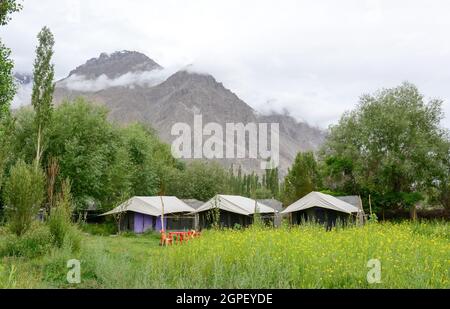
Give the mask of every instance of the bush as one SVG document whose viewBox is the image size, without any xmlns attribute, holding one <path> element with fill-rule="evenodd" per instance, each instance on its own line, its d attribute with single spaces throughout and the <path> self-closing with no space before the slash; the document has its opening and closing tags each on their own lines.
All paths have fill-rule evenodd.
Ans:
<svg viewBox="0 0 450 309">
<path fill-rule="evenodd" d="M 73 252 L 79 252 L 81 248 L 81 242 L 82 238 L 81 234 L 79 230 L 75 225 L 71 225 L 66 231 L 65 235 L 63 240 L 62 247 L 70 250 Z"/>
<path fill-rule="evenodd" d="M 32 258 L 35 257 L 40 256 L 48 252 L 52 248 L 53 239 L 49 229 L 46 225 L 39 224 L 29 229 L 25 234 L 19 237 L 15 234 L 10 233 L 5 235 L 0 245 L 0 256 L 11 256 Z"/>
<path fill-rule="evenodd" d="M 34 166 L 27 164 L 20 159 L 11 169 L 10 177 L 6 182 L 4 190 L 5 209 L 8 225 L 13 233 L 19 236 L 25 233 L 30 227 L 34 219 L 37 215 L 44 197 L 44 176 L 42 171 Z"/>
<path fill-rule="evenodd" d="M 69 181 L 67 180 L 62 183 L 62 192 L 58 196 L 56 200 L 55 206 L 51 208 L 49 218 L 47 222 L 55 244 L 59 248 L 63 247 L 69 248 L 74 251 L 78 251 L 80 249 L 81 241 L 81 236 L 76 226 L 71 223 L 71 218 L 73 207 Z"/>
<path fill-rule="evenodd" d="M 48 225 L 54 241 L 56 246 L 60 247 L 63 245 L 64 239 L 68 231 L 71 227 L 71 223 L 66 221 L 66 217 L 65 210 L 61 207 L 53 207 L 50 212 L 50 215 L 48 221 Z"/>
<path fill-rule="evenodd" d="M 117 228 L 117 224 L 113 222 L 106 222 L 104 223 L 82 223 L 81 227 L 83 231 L 92 235 L 103 236 L 107 236 L 115 234 L 117 234 L 118 230 Z"/>
</svg>

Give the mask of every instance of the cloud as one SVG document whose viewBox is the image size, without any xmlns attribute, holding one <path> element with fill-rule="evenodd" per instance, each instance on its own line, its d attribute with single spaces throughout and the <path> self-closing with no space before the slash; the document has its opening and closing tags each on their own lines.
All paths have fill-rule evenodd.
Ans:
<svg viewBox="0 0 450 309">
<path fill-rule="evenodd" d="M 58 85 L 74 91 L 90 92 L 94 92 L 113 87 L 132 87 L 136 86 L 149 87 L 154 86 L 163 82 L 171 75 L 175 72 L 175 68 L 169 69 L 156 70 L 145 72 L 130 72 L 113 79 L 109 78 L 104 74 L 95 79 L 86 79 L 86 77 L 82 75 L 78 75 L 74 74 L 65 79 L 61 80 Z"/>
<path fill-rule="evenodd" d="M 27 84 L 23 85 L 18 85 L 16 94 L 11 105 L 12 105 L 12 108 L 18 108 L 22 106 L 29 105 L 31 101 L 32 89 L 33 86 L 31 82 Z"/>
<path fill-rule="evenodd" d="M 336 122 L 344 111 L 354 108 L 362 94 L 373 92 L 382 87 L 394 87 L 406 80 L 416 84 L 426 97 L 438 97 L 444 99 L 444 109 L 447 115 L 444 125 L 450 128 L 450 53 L 450 42 L 448 38 L 450 2 L 445 0 L 426 2 L 419 0 L 343 0 L 339 1 L 277 0 L 215 0 L 135 0 L 128 2 L 117 0 L 65 0 L 24 1 L 24 11 L 14 15 L 11 23 L 0 30 L 1 39 L 12 48 L 17 70 L 31 72 L 36 41 L 35 35 L 45 23 L 53 30 L 56 40 L 55 61 L 58 79 L 64 77 L 73 69 L 99 53 L 126 49 L 143 52 L 164 67 L 193 64 L 197 70 L 211 74 L 255 109 L 259 111 L 288 109 L 295 117 L 323 127 Z M 127 84 L 136 77 L 130 76 L 115 82 Z M 112 82 L 96 81 L 98 88 Z M 78 81 L 80 87 L 87 86 Z"/>
</svg>

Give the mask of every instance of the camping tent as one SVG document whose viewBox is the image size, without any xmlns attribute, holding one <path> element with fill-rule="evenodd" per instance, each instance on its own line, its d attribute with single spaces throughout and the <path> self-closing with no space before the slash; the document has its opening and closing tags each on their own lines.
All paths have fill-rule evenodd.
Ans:
<svg viewBox="0 0 450 309">
<path fill-rule="evenodd" d="M 276 212 L 274 216 L 274 226 L 276 227 L 280 227 L 282 223 L 282 216 L 281 211 L 283 210 L 283 206 L 281 201 L 275 200 L 277 199 L 271 198 L 273 199 L 257 199 L 258 203 L 260 203 L 270 207 L 274 209 Z"/>
<path fill-rule="evenodd" d="M 182 201 L 175 197 L 169 196 L 152 196 L 150 197 L 133 197 L 112 210 L 101 215 L 103 216 L 112 215 L 119 215 L 119 222 L 121 230 L 131 230 L 137 233 L 142 233 L 150 229 L 155 230 L 159 230 L 162 228 L 161 223 L 161 216 L 164 215 L 164 227 L 168 230 L 178 230 L 191 229 L 194 224 L 194 218 L 185 216 L 195 210 Z M 164 213 L 163 206 L 161 198 L 164 204 Z"/>
<path fill-rule="evenodd" d="M 281 214 L 291 214 L 292 218 L 292 223 L 297 224 L 304 220 L 306 221 L 311 220 L 315 220 L 321 223 L 326 223 L 328 227 L 335 225 L 337 220 L 346 221 L 351 214 L 358 213 L 362 210 L 344 201 L 330 195 L 318 192 L 311 192 L 285 209 Z"/>
<path fill-rule="evenodd" d="M 210 226 L 212 223 L 212 218 L 208 215 L 210 211 L 217 208 L 220 214 L 220 225 L 224 227 L 234 227 L 237 223 L 241 226 L 246 226 L 252 223 L 254 214 L 258 212 L 264 220 L 273 220 L 273 217 L 276 212 L 273 208 L 249 198 L 232 195 L 217 195 L 211 199 L 195 211 L 195 213 L 199 214 L 199 223 L 202 228 Z"/>
</svg>

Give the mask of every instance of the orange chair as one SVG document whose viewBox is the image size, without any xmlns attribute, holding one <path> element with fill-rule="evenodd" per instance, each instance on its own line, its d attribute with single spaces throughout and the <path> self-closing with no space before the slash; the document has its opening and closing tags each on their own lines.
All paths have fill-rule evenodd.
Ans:
<svg viewBox="0 0 450 309">
<path fill-rule="evenodd" d="M 162 232 L 161 235 L 161 240 L 160 244 L 161 246 L 165 246 L 172 245 L 173 243 L 173 236 L 170 235 L 170 233 L 168 237 L 165 232 Z"/>
</svg>

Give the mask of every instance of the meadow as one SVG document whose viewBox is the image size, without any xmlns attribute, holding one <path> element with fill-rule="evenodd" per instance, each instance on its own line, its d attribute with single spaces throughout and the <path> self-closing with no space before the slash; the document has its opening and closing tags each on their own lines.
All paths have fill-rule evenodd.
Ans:
<svg viewBox="0 0 450 309">
<path fill-rule="evenodd" d="M 2 256 L 0 262 L 0 288 L 41 288 L 45 287 L 68 288 L 450 288 L 449 274 L 450 264 L 450 229 L 448 223 L 430 222 L 414 223 L 404 222 L 400 223 L 374 223 L 359 227 L 338 228 L 326 233 L 323 227 L 311 225 L 275 229 L 256 227 L 243 230 L 206 230 L 201 237 L 183 245 L 160 247 L 158 235 L 152 234 L 141 235 L 99 236 L 84 234 L 81 247 L 77 254 L 66 248 L 53 248 L 38 257 Z M 81 260 L 81 283 L 74 285 L 66 282 L 67 260 L 74 258 Z M 366 263 L 372 259 L 378 259 L 381 264 L 381 283 L 369 284 L 366 278 L 369 270 Z M 6 251 L 1 249 L 3 239 L 0 233 L 0 253 Z"/>
</svg>

